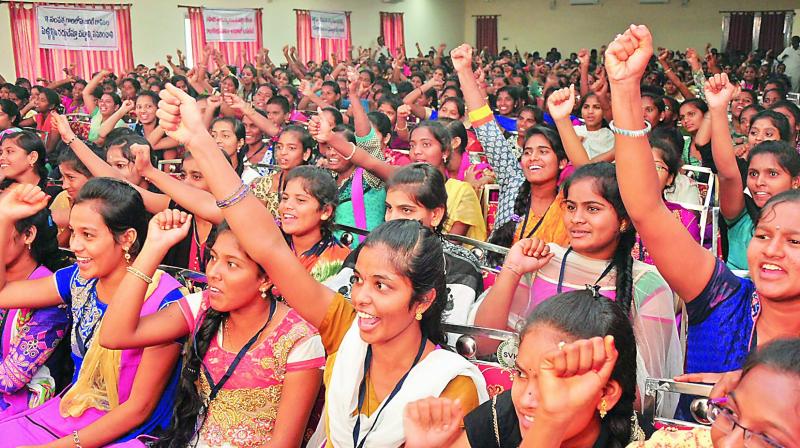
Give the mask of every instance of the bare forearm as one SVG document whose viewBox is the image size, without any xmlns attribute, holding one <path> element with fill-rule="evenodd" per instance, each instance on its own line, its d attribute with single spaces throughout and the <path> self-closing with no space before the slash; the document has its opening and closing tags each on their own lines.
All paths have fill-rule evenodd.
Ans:
<svg viewBox="0 0 800 448">
<path fill-rule="evenodd" d="M 557 120 L 555 122 L 565 150 L 569 159 L 576 168 L 582 166 L 591 162 L 586 151 L 581 142 L 568 116 Z"/>
</svg>

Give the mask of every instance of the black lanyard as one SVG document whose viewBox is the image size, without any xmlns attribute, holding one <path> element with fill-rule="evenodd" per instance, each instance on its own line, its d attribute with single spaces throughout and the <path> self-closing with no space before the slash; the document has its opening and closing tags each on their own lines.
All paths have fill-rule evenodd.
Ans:
<svg viewBox="0 0 800 448">
<path fill-rule="evenodd" d="M 254 153 L 249 157 L 247 157 L 247 162 L 251 164 L 252 165 L 257 165 L 258 162 L 252 162 L 251 160 L 266 149 L 267 145 L 266 144 L 262 142 L 262 144 L 260 148 Z"/>
<path fill-rule="evenodd" d="M 244 356 L 258 339 L 262 333 L 271 321 L 276 309 L 276 302 L 272 299 L 270 302 L 270 308 L 269 317 L 266 323 L 261 328 L 240 350 L 233 361 L 228 368 L 226 372 L 219 382 L 215 384 L 208 369 L 205 364 L 201 361 L 203 372 L 211 389 L 208 399 L 208 403 L 214 400 L 221 389 L 229 379 Z M 194 347 L 196 347 L 196 341 L 194 341 Z"/>
<path fill-rule="evenodd" d="M 520 239 L 525 238 L 529 238 L 536 232 L 543 222 L 553 204 L 554 200 L 548 207 L 545 212 L 533 228 L 526 236 L 522 236 L 526 229 L 530 213 L 530 209 L 524 220 L 523 225 L 520 231 Z"/>
<path fill-rule="evenodd" d="M 571 246 L 566 250 L 564 255 L 560 266 L 560 270 L 558 283 L 557 288 L 557 293 L 561 294 L 567 261 L 568 256 L 573 250 Z M 614 264 L 610 262 L 594 283 L 594 287 L 607 276 L 611 271 L 614 267 Z"/>
<path fill-rule="evenodd" d="M 353 446 L 356 448 L 362 448 L 367 438 L 377 424 L 381 413 L 400 390 L 404 382 L 411 371 L 421 359 L 427 340 L 423 333 L 418 352 L 411 366 L 405 374 L 400 379 L 386 399 L 384 403 L 375 415 L 373 423 L 360 443 L 358 442 L 360 433 L 361 423 L 361 413 L 365 398 L 367 387 L 366 380 L 366 376 L 370 367 L 372 355 L 371 344 L 367 349 L 364 364 L 364 370 L 359 388 L 356 422 L 353 429 Z"/>
</svg>

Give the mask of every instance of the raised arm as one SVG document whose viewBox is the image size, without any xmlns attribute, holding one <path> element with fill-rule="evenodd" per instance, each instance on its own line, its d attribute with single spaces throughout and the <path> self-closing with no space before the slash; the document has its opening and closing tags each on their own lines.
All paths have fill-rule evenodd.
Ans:
<svg viewBox="0 0 800 448">
<path fill-rule="evenodd" d="M 387 181 L 394 173 L 398 169 L 382 160 L 377 159 L 364 149 L 348 141 L 339 134 L 331 132 L 331 124 L 326 120 L 321 119 L 317 116 L 312 118 L 308 126 L 308 130 L 317 141 L 321 143 L 327 143 L 330 147 L 334 149 L 346 160 L 369 171 L 382 180 Z"/>
<path fill-rule="evenodd" d="M 148 192 L 147 196 L 143 193 L 148 211 L 152 213 L 157 213 L 167 207 L 170 198 L 187 210 L 199 217 L 214 224 L 220 224 L 223 220 L 222 212 L 216 204 L 214 196 L 210 193 L 191 186 L 156 168 L 152 165 L 150 155 L 150 148 L 145 145 L 131 145 L 131 151 L 135 157 L 135 167 L 140 174 L 159 188 L 164 194 Z M 152 197 L 149 201 L 147 197 Z"/>
<path fill-rule="evenodd" d="M 635 227 L 641 236 L 659 271 L 672 288 L 686 301 L 691 301 L 702 291 L 710 279 L 715 265 L 715 257 L 697 244 L 679 221 L 675 219 L 664 203 L 653 159 L 652 150 L 645 136 L 631 137 L 618 134 L 616 138 L 616 160 L 617 180 L 626 209 Z M 632 26 L 610 44 L 606 52 L 606 70 L 611 83 L 611 93 L 615 127 L 628 130 L 640 130 L 645 128 L 641 99 L 640 82 L 652 53 L 652 37 L 646 26 Z"/>
<path fill-rule="evenodd" d="M 578 53 L 579 64 L 580 86 L 580 93 L 581 97 L 585 97 L 590 91 L 590 87 L 588 79 L 589 72 L 590 58 L 589 52 L 586 48 L 582 48 Z"/>
<path fill-rule="evenodd" d="M 240 191 L 245 192 L 243 198 L 223 209 L 224 216 L 246 251 L 267 273 L 291 306 L 305 319 L 314 326 L 319 327 L 334 296 L 332 291 L 316 281 L 307 271 L 290 249 L 272 217 L 262 203 L 252 195 L 246 193 L 246 187 L 216 146 L 201 118 L 200 113 L 193 98 L 171 84 L 167 84 L 166 89 L 161 92 L 158 114 L 161 124 L 171 137 L 184 144 L 193 154 L 207 180 L 211 191 L 218 200 L 232 201 Z"/>
<path fill-rule="evenodd" d="M 506 330 L 508 329 L 508 320 L 515 292 L 522 275 L 538 271 L 543 266 L 550 262 L 554 255 L 550 251 L 549 245 L 535 237 L 522 239 L 513 245 L 505 259 L 503 266 L 497 279 L 478 309 L 475 319 L 476 326 Z M 499 342 L 486 339 L 481 339 L 478 350 L 482 354 L 487 354 L 495 351 Z"/>
<path fill-rule="evenodd" d="M 705 84 L 705 96 L 708 102 L 711 125 L 711 145 L 713 158 L 719 178 L 720 194 L 720 211 L 725 218 L 731 220 L 739 216 L 743 211 L 745 206 L 742 180 L 736 159 L 733 142 L 730 133 L 728 123 L 728 107 L 732 99 L 740 88 L 735 85 L 728 79 L 725 73 L 712 76 Z"/>
<path fill-rule="evenodd" d="M 103 318 L 103 324 L 100 329 L 100 344 L 104 347 L 115 350 L 145 347 L 169 343 L 189 334 L 190 330 L 177 304 L 173 304 L 157 312 L 145 317 L 139 317 L 144 301 L 148 284 L 136 275 L 129 273 L 123 277 Z M 140 252 L 130 267 L 152 279 L 158 266 L 172 246 L 178 243 L 188 234 L 191 224 L 191 216 L 177 210 L 165 210 L 158 213 L 151 219 L 146 240 Z"/>
<path fill-rule="evenodd" d="M 14 225 L 17 221 L 32 216 L 47 206 L 48 196 L 35 185 L 16 183 L 9 187 L 0 198 L 0 260 L 6 260 L 7 242 L 11 236 Z M 0 308 L 40 308 L 57 305 L 62 303 L 52 276 L 34 280 L 7 281 L 5 263 L 0 263 Z"/>
<path fill-rule="evenodd" d="M 570 87 L 561 89 L 551 94 L 548 99 L 548 110 L 556 125 L 565 150 L 569 159 L 576 168 L 595 161 L 590 159 L 579 137 L 575 131 L 571 121 L 570 116 L 575 104 L 575 96 L 574 85 L 570 85 Z"/>
<path fill-rule="evenodd" d="M 694 98 L 695 95 L 691 92 L 683 82 L 674 72 L 669 63 L 669 50 L 665 50 L 659 55 L 658 60 L 663 69 L 665 75 L 678 89 L 684 97 L 686 99 Z"/>
<path fill-rule="evenodd" d="M 102 144 L 107 136 L 116 126 L 116 124 L 132 111 L 135 107 L 135 102 L 132 100 L 125 100 L 119 108 L 107 119 L 103 121 L 99 130 L 99 136 L 97 142 L 98 144 Z"/>
<path fill-rule="evenodd" d="M 117 170 L 111 166 L 88 147 L 83 141 L 76 137 L 74 133 L 69 126 L 66 117 L 53 112 L 53 118 L 62 139 L 89 170 L 94 177 L 110 177 L 119 179 L 123 178 L 122 174 Z"/>
<path fill-rule="evenodd" d="M 225 103 L 233 110 L 241 112 L 242 116 L 247 117 L 253 121 L 254 125 L 267 135 L 273 137 L 281 133 L 281 128 L 273 122 L 263 115 L 256 111 L 254 106 L 246 102 L 240 97 L 234 94 L 226 94 L 224 98 Z"/>
<path fill-rule="evenodd" d="M 353 116 L 355 135 L 358 137 L 366 137 L 372 129 L 372 125 L 362 104 L 361 99 L 365 87 L 361 85 L 357 71 L 353 69 L 347 71 L 348 85 L 348 96 L 351 105 L 350 109 Z"/>
<path fill-rule="evenodd" d="M 103 69 L 92 78 L 87 84 L 82 93 L 85 108 L 89 113 L 93 113 L 97 105 L 97 100 L 93 93 L 100 85 L 106 77 L 110 76 L 111 71 L 107 69 Z"/>
</svg>

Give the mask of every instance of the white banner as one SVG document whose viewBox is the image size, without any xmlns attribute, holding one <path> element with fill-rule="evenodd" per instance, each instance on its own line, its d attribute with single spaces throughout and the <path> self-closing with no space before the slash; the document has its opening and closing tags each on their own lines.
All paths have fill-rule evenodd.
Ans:
<svg viewBox="0 0 800 448">
<path fill-rule="evenodd" d="M 119 46 L 119 39 L 117 27 L 116 12 L 111 10 L 88 9 L 44 6 L 37 6 L 37 21 L 39 48 L 52 48 L 72 50 L 117 50 Z"/>
<path fill-rule="evenodd" d="M 346 18 L 346 14 L 339 12 L 332 12 L 310 11 L 312 32 L 312 38 L 347 39 Z"/>
<path fill-rule="evenodd" d="M 256 11 L 253 9 L 203 9 L 203 17 L 205 29 L 206 40 L 209 42 L 257 42 Z"/>
</svg>

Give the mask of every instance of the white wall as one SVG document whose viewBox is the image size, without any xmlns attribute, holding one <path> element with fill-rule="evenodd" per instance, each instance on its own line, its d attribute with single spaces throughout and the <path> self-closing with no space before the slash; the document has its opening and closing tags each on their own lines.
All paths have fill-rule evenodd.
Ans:
<svg viewBox="0 0 800 448">
<path fill-rule="evenodd" d="M 352 35 L 354 47 L 371 45 L 379 34 L 379 11 L 403 12 L 405 36 L 409 52 L 417 41 L 427 46 L 443 42 L 451 46 L 461 42 L 464 34 L 464 0 L 405 0 L 391 4 L 375 0 L 183 0 L 174 1 L 154 0 L 133 0 L 131 11 L 134 59 L 136 63 L 151 64 L 157 60 L 165 63 L 165 53 L 175 53 L 176 47 L 185 50 L 184 19 L 185 9 L 177 8 L 178 4 L 197 6 L 233 8 L 263 7 L 263 21 L 264 45 L 273 50 L 272 59 L 277 63 L 281 62 L 280 49 L 287 44 L 296 45 L 295 9 L 338 10 L 351 10 Z M 4 55 L 0 60 L 0 73 L 13 80 L 15 73 L 10 32 L 10 23 L 7 5 L 0 5 L 0 54 Z M 103 3 L 109 0 L 84 0 L 85 3 Z"/>
<path fill-rule="evenodd" d="M 639 0 L 600 0 L 598 5 L 571 6 L 568 0 L 465 0 L 465 42 L 475 45 L 475 19 L 473 15 L 489 14 L 498 15 L 498 44 L 513 49 L 516 44 L 521 51 L 546 51 L 556 46 L 562 53 L 576 51 L 581 47 L 598 48 L 611 40 L 631 23 L 646 24 L 654 34 L 655 45 L 675 49 L 693 46 L 703 48 L 709 41 L 715 48 L 721 45 L 721 10 L 762 10 L 797 9 L 798 0 L 687 0 L 687 5 L 682 7 L 682 0 L 671 0 L 666 4 L 640 4 Z M 795 34 L 800 33 L 800 25 L 795 25 Z"/>
</svg>

